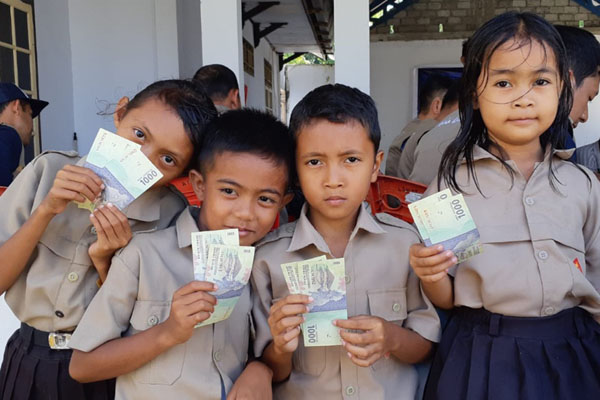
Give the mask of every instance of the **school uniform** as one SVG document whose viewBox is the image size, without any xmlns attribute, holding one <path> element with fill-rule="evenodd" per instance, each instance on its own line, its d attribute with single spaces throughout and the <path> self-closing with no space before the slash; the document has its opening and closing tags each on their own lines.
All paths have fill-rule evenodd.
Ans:
<svg viewBox="0 0 600 400">
<path fill-rule="evenodd" d="M 107 279 L 85 313 L 70 342 L 72 348 L 87 352 L 113 339 L 123 336 L 131 336 L 166 321 L 169 316 L 173 294 L 181 287 L 194 280 L 191 239 L 192 232 L 198 231 L 197 221 L 199 209 L 189 209 L 184 211 L 177 220 L 176 225 L 162 231 L 137 236 L 114 257 Z M 117 378 L 115 399 L 221 399 L 232 388 L 233 384 L 245 367 L 248 357 L 248 347 L 252 329 L 250 288 L 247 284 L 230 318 L 212 325 L 196 328 L 191 338 L 186 342 L 173 347 L 140 368 Z"/>
<path fill-rule="evenodd" d="M 388 151 L 385 173 L 386 175 L 400 177 L 398 170 L 398 164 L 408 139 L 413 135 L 427 131 L 433 128 L 438 123 L 433 119 L 428 119 L 420 120 L 419 118 L 415 118 L 406 125 L 398 136 L 393 141 Z"/>
<path fill-rule="evenodd" d="M 79 209 L 76 204 L 70 203 L 64 211 L 53 218 L 44 232 L 25 268 L 17 280 L 5 293 L 5 300 L 22 324 L 20 329 L 10 338 L 6 348 L 0 376 L 0 398 L 51 398 L 108 398 L 115 386 L 109 382 L 82 385 L 69 378 L 68 367 L 71 350 L 50 349 L 50 341 L 59 346 L 67 336 L 54 333 L 72 333 L 98 289 L 97 283 L 98 275 L 88 255 L 88 247 L 97 240 L 96 232 L 89 219 L 89 211 Z M 0 198 L 0 205 L 3 215 L 0 225 L 0 244 L 6 242 L 27 220 L 44 199 L 52 186 L 57 172 L 66 165 L 83 164 L 84 160 L 74 152 L 55 152 L 49 151 L 42 154 L 28 165 Z M 134 236 L 140 232 L 157 230 L 169 226 L 176 216 L 185 206 L 184 199 L 167 188 L 157 188 L 144 193 L 124 211 L 130 221 Z"/>
<path fill-rule="evenodd" d="M 473 155 L 476 175 L 482 193 L 478 192 L 473 178 L 469 177 L 465 162 L 458 167 L 456 177 L 481 237 L 484 252 L 451 269 L 454 280 L 454 303 L 456 308 L 444 333 L 431 370 L 425 393 L 425 399 L 552 399 L 597 398 L 600 391 L 600 302 L 600 183 L 588 170 L 566 161 L 571 155 L 570 151 L 547 152 L 544 161 L 538 164 L 527 182 L 510 159 L 507 163 L 515 170 L 514 181 L 498 159 L 480 147 L 475 145 Z M 549 182 L 549 160 L 551 156 L 556 179 L 554 191 Z M 438 192 L 437 183 L 433 182 L 427 193 Z"/>
<path fill-rule="evenodd" d="M 594 172 L 600 172 L 600 140 L 587 145 L 577 148 L 577 163 L 581 164 L 585 166 Z"/>
<path fill-rule="evenodd" d="M 436 178 L 443 154 L 448 145 L 456 138 L 460 128 L 460 120 L 458 110 L 449 115 L 440 123 L 421 137 L 416 145 L 412 153 L 412 164 L 404 160 L 406 166 L 402 167 L 402 172 L 408 180 L 419 182 L 423 184 L 428 185 Z"/>
<path fill-rule="evenodd" d="M 387 214 L 379 214 L 374 218 L 362 204 L 355 226 L 344 254 L 346 273 L 345 277 L 348 317 L 364 314 L 377 316 L 416 332 L 433 343 L 439 340 L 440 324 L 433 306 L 421 291 L 418 279 L 412 272 L 408 263 L 408 250 L 410 245 L 420 241 L 412 226 Z M 392 356 L 388 359 L 382 358 L 366 369 L 353 364 L 342 346 L 316 347 L 305 347 L 301 334 L 299 345 L 292 358 L 292 371 L 289 379 L 274 386 L 274 399 L 410 399 L 414 398 L 418 380 L 417 373 L 412 365 L 402 363 Z M 266 237 L 257 247 L 252 276 L 253 287 L 255 291 L 254 313 L 256 328 L 255 355 L 261 355 L 272 338 L 267 320 L 271 305 L 289 294 L 280 264 L 303 260 L 323 255 L 333 257 L 324 239 L 315 229 L 307 217 L 308 205 L 305 205 L 298 221 L 283 226 Z"/>
</svg>

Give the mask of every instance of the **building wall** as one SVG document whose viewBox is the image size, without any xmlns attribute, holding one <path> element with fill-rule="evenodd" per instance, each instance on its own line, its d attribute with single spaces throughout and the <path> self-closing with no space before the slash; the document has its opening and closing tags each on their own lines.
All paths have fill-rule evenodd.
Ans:
<svg viewBox="0 0 600 400">
<path fill-rule="evenodd" d="M 200 0 L 177 0 L 177 20 L 178 42 L 179 64 L 179 77 L 184 79 L 191 78 L 202 64 L 202 43 L 201 20 L 200 14 L 201 10 Z"/>
<path fill-rule="evenodd" d="M 327 84 L 331 84 L 335 83 L 335 70 L 333 65 L 305 65 L 299 64 L 297 65 L 286 65 L 282 74 L 283 86 L 287 92 L 287 121 L 289 122 L 291 113 L 296 104 L 309 92 L 317 87 Z"/>
</svg>

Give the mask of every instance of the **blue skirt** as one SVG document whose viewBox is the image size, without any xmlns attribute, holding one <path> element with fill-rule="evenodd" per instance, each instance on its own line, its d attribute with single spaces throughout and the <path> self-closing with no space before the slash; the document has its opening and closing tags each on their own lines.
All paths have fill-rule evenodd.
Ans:
<svg viewBox="0 0 600 400">
<path fill-rule="evenodd" d="M 511 317 L 491 313 L 485 309 L 457 308 L 443 333 L 441 342 L 435 355 L 425 390 L 424 399 L 463 400 L 550 399 L 600 399 L 600 325 L 584 310 L 578 307 L 562 311 L 554 316 L 537 318 Z"/>
</svg>

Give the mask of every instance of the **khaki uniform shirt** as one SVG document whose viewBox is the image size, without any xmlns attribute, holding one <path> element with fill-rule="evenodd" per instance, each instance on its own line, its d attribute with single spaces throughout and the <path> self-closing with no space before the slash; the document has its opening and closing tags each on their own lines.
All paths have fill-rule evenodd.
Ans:
<svg viewBox="0 0 600 400">
<path fill-rule="evenodd" d="M 600 172 L 600 141 L 598 141 L 581 147 L 577 149 L 576 154 L 578 163 L 583 165 L 590 169 L 594 172 Z"/>
<path fill-rule="evenodd" d="M 448 116 L 441 122 L 427 133 L 421 137 L 414 149 L 412 165 L 407 165 L 402 168 L 404 174 L 408 174 L 405 179 L 422 183 L 428 185 L 437 177 L 438 169 L 442 159 L 442 155 L 446 148 L 456 137 L 460 128 L 460 122 L 458 110 Z M 409 172 L 408 167 L 412 167 Z"/>
<path fill-rule="evenodd" d="M 77 326 L 86 308 L 98 290 L 96 282 L 98 275 L 88 255 L 88 247 L 98 239 L 89 218 L 89 211 L 81 209 L 74 203 L 70 203 L 64 211 L 53 218 L 38 243 L 27 265 L 17 280 L 6 293 L 5 300 L 19 320 L 41 331 L 71 331 Z M 0 220 L 0 245 L 9 239 L 26 221 L 47 195 L 53 184 L 57 172 L 68 164 L 82 164 L 83 160 L 74 152 L 45 152 L 28 165 L 0 198 L 0 208 L 3 214 Z M 176 216 L 186 206 L 183 198 L 167 188 L 157 188 L 146 192 L 136 200 L 124 211 L 130 221 L 134 235 L 140 232 L 151 231 L 169 226 Z"/>
<path fill-rule="evenodd" d="M 433 119 L 428 119 L 422 120 L 415 118 L 405 126 L 400 135 L 394 139 L 389 149 L 386 164 L 385 174 L 391 176 L 401 177 L 399 174 L 398 167 L 400 158 L 403 151 L 403 144 L 413 135 L 427 131 L 433 128 L 438 123 Z"/>
<path fill-rule="evenodd" d="M 172 298 L 175 291 L 194 280 L 191 239 L 191 233 L 197 231 L 197 216 L 186 210 L 180 215 L 175 226 L 162 231 L 138 236 L 114 258 L 107 279 L 90 305 L 70 342 L 70 347 L 87 352 L 108 341 L 122 336 L 130 336 L 164 322 L 169 316 Z M 251 324 L 251 304 L 250 285 L 247 284 L 231 316 L 227 320 L 195 329 L 191 338 L 185 343 L 175 346 L 135 371 L 117 378 L 116 399 L 221 399 L 221 380 L 227 392 L 241 373 L 247 361 Z"/>
<path fill-rule="evenodd" d="M 465 191 L 464 198 L 481 236 L 484 252 L 453 268 L 455 305 L 486 309 L 492 312 L 512 316 L 535 317 L 549 316 L 569 308 L 579 306 L 593 314 L 600 321 L 600 190 L 600 183 L 588 170 L 563 160 L 571 157 L 572 151 L 555 151 L 552 165 L 557 179 L 555 192 L 551 187 L 548 179 L 550 151 L 543 162 L 538 163 L 531 177 L 526 182 L 513 161 L 506 162 L 515 170 L 513 183 L 509 174 L 496 157 L 476 145 L 474 150 L 475 170 L 483 195 L 478 192 L 472 179 L 468 178 L 466 164 L 459 165 L 456 176 L 460 187 Z M 437 192 L 437 183 L 433 183 L 427 193 Z"/>
<path fill-rule="evenodd" d="M 374 219 L 363 204 L 344 255 L 345 264 L 348 316 L 365 315 L 377 316 L 414 331 L 430 341 L 438 341 L 440 333 L 440 322 L 432 305 L 422 292 L 417 277 L 413 274 L 408 262 L 409 246 L 420 241 L 412 226 L 387 214 L 379 214 Z M 382 358 L 366 369 L 353 364 L 342 346 L 314 347 L 304 347 L 301 334 L 298 348 L 293 355 L 293 367 L 289 379 L 275 386 L 273 395 L 277 399 L 410 399 L 414 398 L 417 385 L 417 373 L 412 365 L 402 363 L 392 356 L 388 359 Z M 289 294 L 280 264 L 307 259 L 323 255 L 333 258 L 326 243 L 307 218 L 306 203 L 298 221 L 283 226 L 266 237 L 257 247 L 252 277 L 256 295 L 254 309 L 257 337 L 255 344 L 255 354 L 260 355 L 272 340 L 267 320 L 271 305 Z"/>
</svg>

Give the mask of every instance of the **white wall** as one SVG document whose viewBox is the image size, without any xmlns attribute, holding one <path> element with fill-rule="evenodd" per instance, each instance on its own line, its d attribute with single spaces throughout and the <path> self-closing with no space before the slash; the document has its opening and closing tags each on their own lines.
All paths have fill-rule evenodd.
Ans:
<svg viewBox="0 0 600 400">
<path fill-rule="evenodd" d="M 300 65 L 286 65 L 284 68 L 283 80 L 287 79 L 287 90 L 289 91 L 287 103 L 287 121 L 289 122 L 291 113 L 296 104 L 309 92 L 318 87 L 327 84 L 335 84 L 335 70 L 333 65 Z"/>
<path fill-rule="evenodd" d="M 200 0 L 177 0 L 177 19 L 179 66 L 179 77 L 185 79 L 192 78 L 195 73 L 202 65 L 202 50 L 201 13 L 201 7 Z"/>
<path fill-rule="evenodd" d="M 382 133 L 380 148 L 386 152 L 394 138 L 400 133 L 402 129 L 413 117 L 414 68 L 422 65 L 451 64 L 460 63 L 460 57 L 462 46 L 462 40 L 439 40 L 435 41 L 407 41 L 371 42 L 371 94 L 377 105 Z"/>
</svg>

